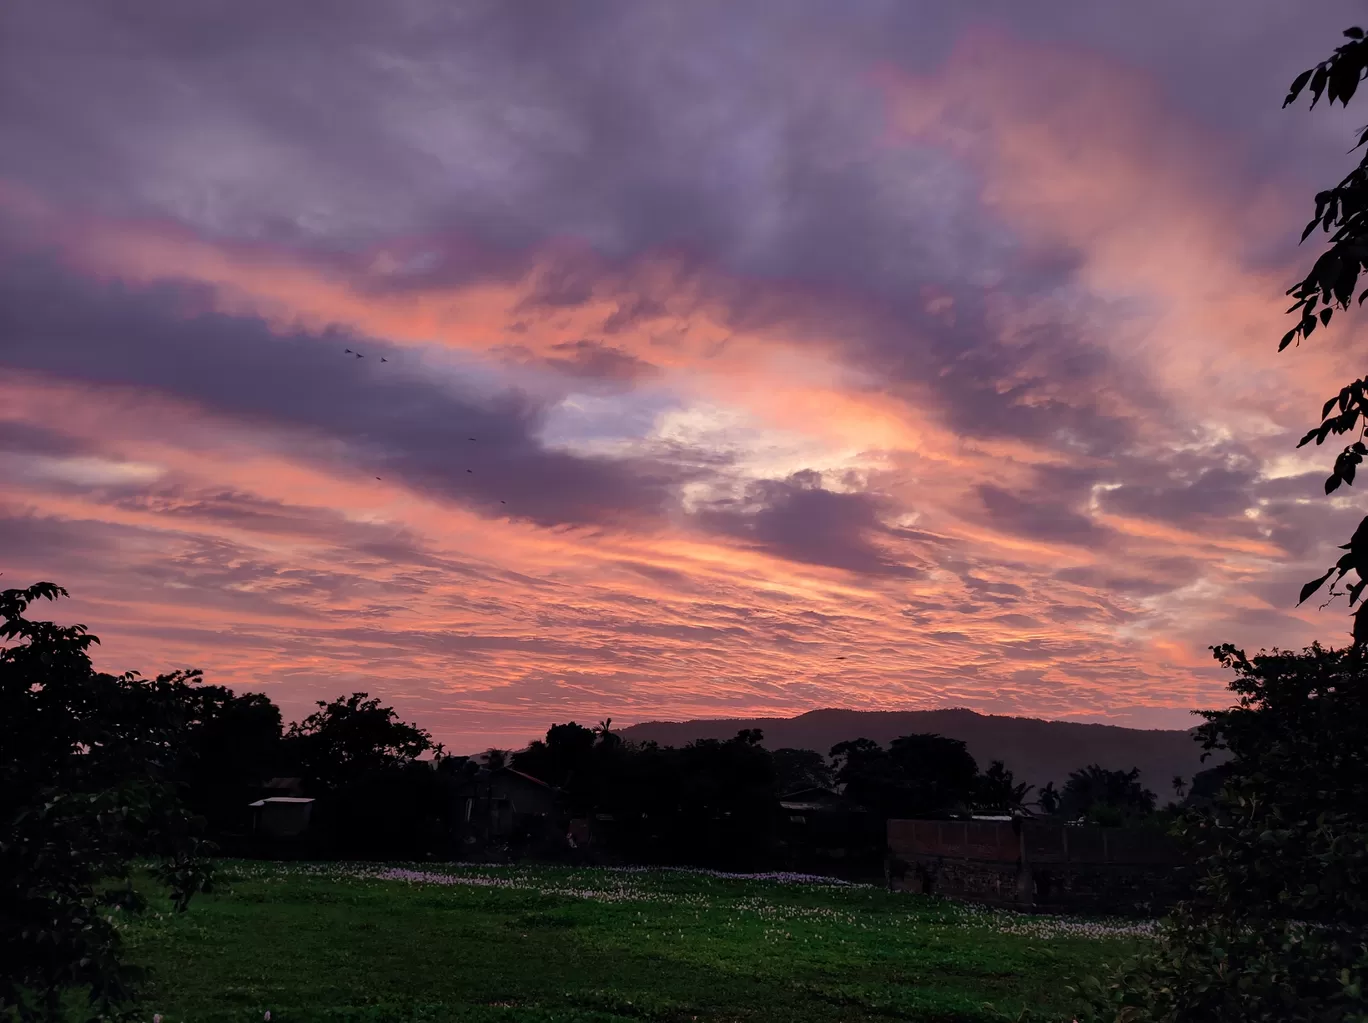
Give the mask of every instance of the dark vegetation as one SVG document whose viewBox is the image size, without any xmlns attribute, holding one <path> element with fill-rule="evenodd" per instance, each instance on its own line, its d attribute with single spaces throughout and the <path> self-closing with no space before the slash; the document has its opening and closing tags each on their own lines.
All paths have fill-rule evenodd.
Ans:
<svg viewBox="0 0 1368 1023">
<path fill-rule="evenodd" d="M 1251 658 L 1228 646 L 1216 649 L 1218 660 L 1236 674 L 1231 686 L 1239 701 L 1227 710 L 1206 712 L 1200 738 L 1207 748 L 1228 750 L 1233 756 L 1222 768 L 1221 788 L 1212 800 L 1200 799 L 1176 820 L 1175 832 L 1195 852 L 1198 866 L 1193 897 L 1173 912 L 1152 949 L 1117 972 L 1083 987 L 1092 1002 L 1090 1020 L 1152 1023 L 1284 1021 L 1311 1023 L 1368 1019 L 1365 973 L 1368 969 L 1368 709 L 1368 674 L 1357 651 L 1313 648 L 1303 653 L 1271 653 Z"/>
<path fill-rule="evenodd" d="M 1274 1023 L 1320 1023 L 1368 1020 L 1368 728 L 1368 601 L 1360 600 L 1368 580 L 1368 521 L 1364 517 L 1335 565 L 1301 589 L 1299 604 L 1330 582 L 1328 604 L 1343 594 L 1356 609 L 1350 648 L 1265 653 L 1251 658 L 1229 645 L 1213 649 L 1218 660 L 1234 673 L 1235 706 L 1207 713 L 1199 734 L 1204 748 L 1231 754 L 1218 777 L 1193 780 L 1193 805 L 1175 821 L 1174 832 L 1194 851 L 1197 865 L 1193 895 L 1167 918 L 1155 946 L 1114 973 L 1085 982 L 1089 1019 L 1130 1023 Z M 1319 230 L 1330 235 L 1329 245 L 1302 280 L 1289 289 L 1298 323 L 1282 337 L 1279 350 L 1307 338 L 1353 304 L 1361 272 L 1368 269 L 1368 154 L 1338 185 L 1318 194 L 1302 242 Z M 1367 451 L 1368 381 L 1367 377 L 1351 382 L 1323 405 L 1320 425 L 1307 433 L 1298 446 L 1348 436 L 1323 489 L 1328 494 L 1353 481 Z M 1320 99 L 1347 105 L 1368 73 L 1368 38 L 1355 26 L 1332 56 L 1293 80 L 1284 107 L 1309 91 L 1313 108 Z M 1368 146 L 1368 127 L 1353 148 Z M 1335 588 L 1353 572 L 1355 577 L 1342 591 Z"/>
<path fill-rule="evenodd" d="M 87 650 L 97 640 L 81 625 L 64 627 L 25 618 L 32 601 L 65 595 L 60 588 L 43 582 L 27 589 L 0 591 L 0 638 L 8 643 L 0 652 L 0 1018 L 60 1019 L 69 993 L 81 992 L 94 1016 L 127 1001 L 139 976 L 120 955 L 116 916 L 143 910 L 145 899 L 130 881 L 133 858 L 152 859 L 155 875 L 182 909 L 193 893 L 208 887 L 208 872 L 201 858 L 203 823 L 185 808 L 178 789 L 190 737 L 200 725 L 195 673 L 178 673 L 151 680 L 93 672 Z"/>
<path fill-rule="evenodd" d="M 0 952 L 0 1013 L 15 1019 L 61 1019 L 79 995 L 93 1016 L 107 1016 L 132 996 L 139 978 L 120 953 L 120 920 L 142 911 L 146 893 L 129 882 L 132 865 L 146 860 L 179 909 L 211 884 L 206 856 L 217 853 L 356 860 L 408 860 L 566 855 L 566 824 L 576 818 L 603 822 L 597 854 L 607 861 L 760 869 L 820 867 L 849 874 L 880 874 L 885 818 L 1023 812 L 1030 792 L 1000 761 L 981 771 L 961 742 L 932 734 L 900 737 L 886 748 L 865 738 L 839 743 L 826 757 L 812 750 L 765 750 L 759 730 L 743 730 L 731 740 L 700 740 L 678 748 L 624 742 L 605 721 L 595 728 L 565 722 L 517 753 L 493 750 L 480 759 L 447 755 L 429 734 L 362 692 L 339 698 L 287 728 L 269 698 L 201 683 L 198 672 L 179 672 L 150 680 L 95 672 L 86 651 L 97 639 L 81 627 L 29 620 L 29 605 L 66 594 L 45 583 L 0 594 L 3 638 L 17 642 L 0 652 Z M 538 779 L 554 798 L 543 833 L 512 831 L 499 846 L 476 842 L 462 810 L 486 778 L 504 766 Z M 1122 824 L 1154 815 L 1155 796 L 1137 785 L 1133 774 L 1093 766 L 1075 772 L 1064 785 L 1057 810 L 1092 822 Z M 316 809 L 307 832 L 291 845 L 254 833 L 249 805 L 285 778 L 297 778 Z M 823 841 L 839 850 L 840 862 L 821 861 L 785 828 L 782 797 L 836 800 Z"/>
</svg>

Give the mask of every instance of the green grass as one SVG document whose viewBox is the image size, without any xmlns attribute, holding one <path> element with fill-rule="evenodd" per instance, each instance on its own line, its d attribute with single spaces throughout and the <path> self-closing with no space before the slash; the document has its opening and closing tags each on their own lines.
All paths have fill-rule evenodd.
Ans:
<svg viewBox="0 0 1368 1023">
<path fill-rule="evenodd" d="M 994 913 L 936 899 L 869 888 L 784 884 L 690 873 L 449 866 L 412 868 L 447 881 L 386 879 L 375 876 L 387 868 L 232 863 L 223 868 L 227 885 L 216 895 L 197 898 L 186 915 L 161 911 L 130 925 L 126 937 L 133 958 L 154 970 L 142 1014 L 162 1013 L 165 1022 L 260 1021 L 269 1009 L 274 1023 L 402 1021 L 782 1021 L 789 1023 L 874 1020 L 964 1021 L 1068 1019 L 1065 986 L 1071 978 L 1131 952 L 1140 940 L 1123 926 Z"/>
</svg>

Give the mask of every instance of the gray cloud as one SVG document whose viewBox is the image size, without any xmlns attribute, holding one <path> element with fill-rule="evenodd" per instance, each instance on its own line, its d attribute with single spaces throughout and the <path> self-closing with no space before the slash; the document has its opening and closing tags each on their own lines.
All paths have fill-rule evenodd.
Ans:
<svg viewBox="0 0 1368 1023">
<path fill-rule="evenodd" d="M 355 472 L 397 478 L 410 486 L 498 513 L 504 512 L 548 525 L 587 525 L 662 514 L 675 486 L 695 470 L 638 460 L 618 461 L 576 456 L 543 448 L 534 436 L 542 410 L 528 398 L 510 392 L 482 400 L 379 364 L 379 357 L 396 351 L 382 342 L 334 330 L 324 335 L 273 333 L 261 320 L 212 313 L 184 316 L 179 311 L 205 305 L 200 288 L 170 283 L 139 291 L 78 279 L 38 256 L 10 251 L 0 257 L 0 362 L 12 368 L 105 384 L 136 384 L 190 400 L 248 422 L 270 422 L 295 430 L 298 454 L 317 460 L 336 459 Z M 345 454 L 330 454 L 332 439 L 346 442 Z M 346 354 L 346 347 L 369 353 L 362 360 Z"/>
<path fill-rule="evenodd" d="M 760 549 L 797 561 L 840 568 L 866 574 L 917 577 L 923 574 L 923 567 L 899 561 L 876 543 L 878 536 L 890 537 L 891 531 L 879 521 L 879 499 L 868 493 L 833 492 L 822 487 L 819 474 L 806 470 L 783 480 L 762 480 L 750 485 L 744 499 L 717 502 L 696 514 L 699 521 L 711 530 L 743 539 Z"/>
</svg>

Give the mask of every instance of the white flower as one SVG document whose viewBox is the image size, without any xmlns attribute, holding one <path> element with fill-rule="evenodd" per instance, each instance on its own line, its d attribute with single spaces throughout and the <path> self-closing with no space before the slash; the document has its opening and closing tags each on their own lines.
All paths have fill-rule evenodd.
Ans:
<svg viewBox="0 0 1368 1023">
<path fill-rule="evenodd" d="M 271 1014 L 268 1009 L 264 1014 L 264 1019 L 265 1023 L 269 1023 L 271 1019 Z"/>
</svg>

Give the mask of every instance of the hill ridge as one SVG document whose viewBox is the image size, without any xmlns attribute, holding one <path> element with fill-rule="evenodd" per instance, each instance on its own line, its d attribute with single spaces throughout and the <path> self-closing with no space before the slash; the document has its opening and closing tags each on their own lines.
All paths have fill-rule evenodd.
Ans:
<svg viewBox="0 0 1368 1023">
<path fill-rule="evenodd" d="M 963 741 L 982 768 L 998 758 L 1020 779 L 1039 787 L 1052 780 L 1059 787 L 1071 771 L 1093 763 L 1112 769 L 1140 768 L 1141 781 L 1163 801 L 1172 796 L 1171 779 L 1179 775 L 1189 782 L 1195 773 L 1222 759 L 1214 755 L 1203 764 L 1194 729 L 1141 729 L 1098 722 L 1061 721 L 1012 715 L 984 714 L 962 706 L 945 708 L 897 711 L 819 708 L 791 717 L 703 718 L 681 721 L 644 721 L 622 728 L 618 734 L 630 741 L 654 740 L 664 745 L 681 745 L 696 739 L 729 738 L 742 728 L 761 728 L 766 748 L 792 747 L 814 749 L 825 754 L 838 742 L 865 737 L 885 745 L 897 736 L 919 732 L 936 732 Z"/>
</svg>

